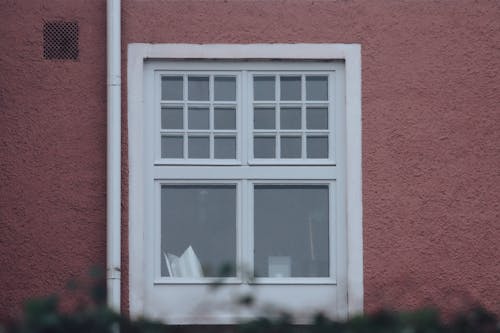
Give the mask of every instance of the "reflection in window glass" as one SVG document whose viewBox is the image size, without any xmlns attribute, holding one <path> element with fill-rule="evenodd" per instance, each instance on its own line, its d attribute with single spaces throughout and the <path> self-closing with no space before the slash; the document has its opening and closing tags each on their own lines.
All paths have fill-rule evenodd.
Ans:
<svg viewBox="0 0 500 333">
<path fill-rule="evenodd" d="M 162 100 L 183 100 L 183 76 L 163 76 L 161 82 L 161 96 Z"/>
<path fill-rule="evenodd" d="M 307 100 L 324 101 L 328 99 L 328 76 L 306 76 L 306 92 Z"/>
<path fill-rule="evenodd" d="M 259 101 L 271 101 L 275 99 L 275 78 L 272 76 L 255 76 L 254 79 L 254 100 Z"/>
<path fill-rule="evenodd" d="M 214 79 L 214 97 L 215 101 L 236 101 L 236 77 L 217 77 L 217 75 Z"/>
<path fill-rule="evenodd" d="M 214 139 L 214 157 L 217 159 L 236 159 L 236 138 L 227 136 L 216 136 Z"/>
<path fill-rule="evenodd" d="M 188 139 L 188 157 L 191 158 L 209 158 L 210 156 L 210 142 L 209 137 L 199 136 L 190 136 Z"/>
<path fill-rule="evenodd" d="M 161 275 L 177 277 L 204 277 L 235 276 L 236 258 L 236 185 L 162 185 L 161 193 Z"/>
<path fill-rule="evenodd" d="M 307 157 L 310 158 L 328 158 L 328 137 L 326 136 L 308 136 L 307 139 Z"/>
<path fill-rule="evenodd" d="M 275 137 L 273 136 L 258 136 L 254 138 L 254 158 L 275 158 L 276 155 L 275 150 Z"/>
<path fill-rule="evenodd" d="M 254 264 L 255 276 L 260 277 L 329 277 L 329 192 L 328 185 L 254 185 Z"/>
<path fill-rule="evenodd" d="M 301 158 L 301 150 L 302 142 L 301 137 L 296 137 L 282 136 L 281 139 L 281 157 L 284 158 Z"/>
<path fill-rule="evenodd" d="M 214 107 L 214 129 L 236 129 L 236 111 L 234 107 Z"/>
<path fill-rule="evenodd" d="M 189 107 L 188 112 L 188 125 L 189 129 L 208 129 L 209 127 L 209 110 L 208 108 L 198 107 Z"/>
<path fill-rule="evenodd" d="M 204 77 L 190 76 L 188 79 L 188 99 L 191 101 L 209 101 L 209 77 Z"/>
<path fill-rule="evenodd" d="M 281 100 L 301 100 L 301 76 L 280 76 L 280 82 Z"/>
<path fill-rule="evenodd" d="M 326 107 L 308 107 L 307 110 L 307 129 L 327 129 L 328 127 L 328 108 Z"/>
<path fill-rule="evenodd" d="M 280 128 L 283 129 L 300 129 L 301 127 L 301 108 L 299 107 L 281 107 L 280 114 Z"/>
<path fill-rule="evenodd" d="M 161 136 L 161 158 L 183 158 L 183 136 Z"/>
<path fill-rule="evenodd" d="M 274 129 L 275 127 L 275 109 L 270 107 L 260 107 L 254 109 L 254 129 Z"/>
<path fill-rule="evenodd" d="M 183 129 L 183 110 L 182 106 L 179 107 L 175 106 L 170 107 L 162 107 L 161 112 L 161 125 L 162 129 Z"/>
</svg>

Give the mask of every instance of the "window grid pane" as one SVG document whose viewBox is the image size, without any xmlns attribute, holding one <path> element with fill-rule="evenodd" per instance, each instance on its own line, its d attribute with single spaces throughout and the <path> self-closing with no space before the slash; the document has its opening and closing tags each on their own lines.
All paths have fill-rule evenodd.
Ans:
<svg viewBox="0 0 500 333">
<path fill-rule="evenodd" d="M 235 184 L 219 184 L 215 185 L 199 184 L 162 184 L 161 189 L 161 217 L 160 240 L 161 276 L 179 278 L 227 277 L 236 275 L 237 242 L 236 238 L 237 210 L 237 189 Z"/>
<path fill-rule="evenodd" d="M 160 155 L 161 159 L 201 159 L 208 160 L 212 159 L 235 160 L 237 155 L 239 131 L 237 122 L 240 102 L 237 92 L 239 81 L 236 74 L 201 74 L 193 72 L 183 74 L 166 74 L 161 76 L 160 129 L 161 134 Z M 221 150 L 224 145 L 219 143 L 219 148 L 215 149 L 215 137 L 230 134 L 235 140 L 234 154 L 226 151 L 233 148 L 232 144 L 221 154 Z M 174 141 L 173 137 L 182 138 L 182 140 L 177 139 L 175 151 L 172 145 Z M 206 139 L 200 140 L 200 134 Z M 168 140 L 164 137 L 172 137 Z"/>
<path fill-rule="evenodd" d="M 301 158 L 302 142 L 302 140 L 300 136 L 281 136 L 281 145 L 280 150 L 281 154 L 281 158 Z"/>
<path fill-rule="evenodd" d="M 276 158 L 276 136 L 255 136 L 254 141 L 254 154 L 255 158 Z"/>
<path fill-rule="evenodd" d="M 328 185 L 298 184 L 281 185 L 263 184 L 255 184 L 253 193 L 254 203 L 254 277 L 286 278 L 291 277 L 330 277 L 330 249 L 329 228 L 330 202 Z"/>
<path fill-rule="evenodd" d="M 328 76 L 322 76 L 306 76 L 306 96 L 307 100 L 328 101 Z"/>
<path fill-rule="evenodd" d="M 210 76 L 196 76 L 188 75 L 188 101 L 209 101 L 210 91 L 209 86 L 209 82 Z"/>
<path fill-rule="evenodd" d="M 163 76 L 161 82 L 161 100 L 182 101 L 183 99 L 183 77 L 178 75 L 174 76 Z"/>
<path fill-rule="evenodd" d="M 233 136 L 215 136 L 214 141 L 214 157 L 217 159 L 236 159 L 236 138 Z"/>
<path fill-rule="evenodd" d="M 182 158 L 184 153 L 184 145 L 182 136 L 175 136 L 162 136 L 161 141 L 161 152 L 162 158 Z"/>
<path fill-rule="evenodd" d="M 161 108 L 162 115 L 161 113 L 161 129 L 183 129 L 183 106 L 165 106 Z"/>
<path fill-rule="evenodd" d="M 301 76 L 280 76 L 280 99 L 283 101 L 298 101 L 302 100 Z"/>
<path fill-rule="evenodd" d="M 329 76 L 324 74 L 300 74 L 278 73 L 273 76 L 257 74 L 252 75 L 253 86 L 252 116 L 253 144 L 258 146 L 253 148 L 253 159 L 273 159 L 277 160 L 294 158 L 299 159 L 326 159 L 330 158 L 328 143 L 324 144 L 323 140 L 326 136 L 327 143 L 332 134 L 329 129 L 330 108 L 328 102 L 328 96 Z M 297 146 L 293 155 L 289 149 L 291 140 L 287 138 L 292 135 L 301 139 L 300 150 Z M 265 136 L 269 137 L 271 133 L 276 140 L 264 140 Z M 274 143 L 274 148 L 265 148 L 264 143 L 270 144 Z M 321 136 L 323 139 L 306 139 L 310 136 Z M 293 140 L 295 145 L 299 143 Z"/>
<path fill-rule="evenodd" d="M 209 136 L 188 136 L 188 157 L 191 158 L 202 159 L 210 157 L 210 140 Z"/>
<path fill-rule="evenodd" d="M 215 76 L 214 81 L 214 101 L 236 101 L 236 78 L 229 76 Z"/>
<path fill-rule="evenodd" d="M 260 101 L 271 101 L 275 100 L 276 81 L 274 76 L 270 76 L 256 76 L 253 83 L 254 91 L 254 99 Z"/>
</svg>

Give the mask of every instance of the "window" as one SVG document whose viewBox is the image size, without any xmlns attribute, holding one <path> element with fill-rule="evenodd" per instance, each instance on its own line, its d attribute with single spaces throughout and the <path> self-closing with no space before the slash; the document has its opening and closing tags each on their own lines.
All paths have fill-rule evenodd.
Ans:
<svg viewBox="0 0 500 333">
<path fill-rule="evenodd" d="M 129 50 L 130 248 L 130 314 L 144 315 L 174 323 L 229 323 L 252 314 L 229 311 L 227 305 L 236 294 L 254 292 L 259 305 L 272 305 L 294 313 L 301 320 L 317 310 L 338 317 L 361 311 L 362 289 L 360 171 L 360 156 L 351 155 L 359 148 L 359 124 L 356 120 L 359 67 L 355 71 L 356 48 L 351 46 L 316 45 L 295 45 L 289 54 L 285 45 L 152 45 L 134 44 Z M 210 292 L 209 284 L 220 279 L 227 285 L 216 294 Z"/>
</svg>

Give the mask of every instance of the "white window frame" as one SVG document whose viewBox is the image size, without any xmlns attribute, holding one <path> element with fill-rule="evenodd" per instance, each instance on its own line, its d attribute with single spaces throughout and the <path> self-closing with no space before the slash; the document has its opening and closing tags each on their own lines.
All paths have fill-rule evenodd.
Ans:
<svg viewBox="0 0 500 333">
<path fill-rule="evenodd" d="M 275 59 L 292 60 L 343 60 L 345 64 L 345 176 L 345 204 L 346 226 L 346 263 L 347 307 L 346 312 L 348 316 L 361 313 L 363 309 L 363 260 L 362 231 L 361 132 L 361 49 L 359 44 L 209 44 L 202 45 L 191 44 L 130 44 L 128 50 L 128 139 L 129 161 L 129 308 L 131 316 L 152 315 L 143 311 L 148 300 L 144 292 L 144 279 L 142 263 L 144 259 L 144 197 L 145 193 L 144 182 L 145 167 L 142 159 L 144 152 L 144 89 L 152 89 L 144 85 L 144 64 L 147 59 L 171 60 L 175 59 L 198 60 L 230 59 L 235 61 L 248 59 L 263 60 Z M 201 323 L 210 322 L 210 318 L 183 318 L 177 323 Z M 225 320 L 215 320 L 217 324 Z"/>
</svg>

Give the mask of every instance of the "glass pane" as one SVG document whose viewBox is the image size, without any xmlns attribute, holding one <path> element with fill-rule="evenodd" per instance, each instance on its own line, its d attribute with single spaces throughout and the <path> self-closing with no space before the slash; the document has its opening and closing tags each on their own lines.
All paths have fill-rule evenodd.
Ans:
<svg viewBox="0 0 500 333">
<path fill-rule="evenodd" d="M 263 137 L 254 137 L 254 158 L 275 158 L 275 137 L 273 136 L 267 136 Z"/>
<path fill-rule="evenodd" d="M 300 129 L 301 127 L 301 110 L 300 108 L 292 107 L 282 107 L 280 111 L 280 123 L 281 129 Z"/>
<path fill-rule="evenodd" d="M 268 107 L 265 107 L 261 108 L 255 108 L 254 111 L 254 129 L 275 129 L 275 109 L 273 108 Z"/>
<path fill-rule="evenodd" d="M 214 157 L 217 159 L 236 159 L 236 138 L 234 137 L 219 136 L 214 138 Z"/>
<path fill-rule="evenodd" d="M 183 108 L 181 107 L 162 107 L 161 120 L 161 125 L 162 129 L 182 129 L 183 127 Z"/>
<path fill-rule="evenodd" d="M 214 99 L 217 101 L 236 101 L 236 77 L 214 77 Z"/>
<path fill-rule="evenodd" d="M 161 141 L 161 158 L 183 158 L 183 136 L 162 136 Z"/>
<path fill-rule="evenodd" d="M 275 78 L 272 76 L 255 76 L 254 79 L 254 100 L 259 101 L 270 101 L 275 99 Z"/>
<path fill-rule="evenodd" d="M 280 76 L 280 82 L 281 100 L 301 100 L 301 76 Z"/>
<path fill-rule="evenodd" d="M 209 158 L 210 156 L 210 150 L 209 146 L 210 144 L 209 137 L 190 136 L 188 139 L 188 157 L 191 158 Z"/>
<path fill-rule="evenodd" d="M 328 76 L 307 76 L 306 79 L 306 92 L 307 100 L 315 100 L 319 101 L 328 100 Z"/>
<path fill-rule="evenodd" d="M 217 106 L 214 110 L 214 125 L 215 129 L 236 129 L 236 112 L 235 108 L 217 108 Z"/>
<path fill-rule="evenodd" d="M 235 276 L 236 258 L 236 185 L 162 185 L 161 193 L 161 275 L 175 277 L 208 277 Z"/>
<path fill-rule="evenodd" d="M 310 158 L 328 158 L 328 138 L 327 136 L 317 137 L 312 136 L 308 136 L 307 139 L 307 157 Z"/>
<path fill-rule="evenodd" d="M 301 158 L 301 148 L 302 142 L 301 137 L 281 137 L 281 157 L 284 158 Z"/>
<path fill-rule="evenodd" d="M 188 125 L 189 129 L 209 129 L 209 108 L 197 107 L 189 107 L 188 112 Z"/>
<path fill-rule="evenodd" d="M 188 79 L 188 96 L 189 100 L 194 101 L 209 101 L 209 77 L 193 77 L 189 76 Z"/>
<path fill-rule="evenodd" d="M 161 80 L 162 88 L 161 97 L 162 95 L 162 100 L 183 100 L 183 76 L 163 76 Z"/>
<path fill-rule="evenodd" d="M 307 120 L 307 129 L 328 129 L 328 108 L 326 107 L 308 107 L 306 116 Z"/>
<path fill-rule="evenodd" d="M 255 276 L 260 277 L 329 277 L 329 193 L 327 185 L 256 185 L 254 189 L 254 256 Z"/>
</svg>

